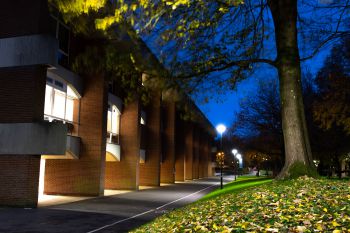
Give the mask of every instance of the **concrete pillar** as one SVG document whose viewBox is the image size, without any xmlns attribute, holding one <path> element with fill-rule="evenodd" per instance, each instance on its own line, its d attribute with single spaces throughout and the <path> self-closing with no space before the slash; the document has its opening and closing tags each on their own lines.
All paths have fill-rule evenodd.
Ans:
<svg viewBox="0 0 350 233">
<path fill-rule="evenodd" d="M 37 65 L 33 66 L 17 67 L 0 68 L 0 123 L 27 123 L 41 121 L 43 120 L 45 91 L 46 73 L 46 66 Z M 40 155 L 0 155 L 0 205 L 28 207 L 37 207 L 38 190 L 40 159 Z M 39 0 L 27 1 L 23 0 L 17 1 L 5 0 L 1 2 L 0 15 L 1 15 L 0 26 L 0 39 L 27 35 L 44 33 L 48 31 L 47 19 L 48 15 L 47 1 Z M 6 56 L 10 54 L 0 54 L 0 56 Z"/>
<path fill-rule="evenodd" d="M 176 107 L 174 102 L 170 102 L 165 104 L 164 109 L 164 140 L 163 157 L 161 165 L 161 183 L 175 183 L 175 125 L 176 111 Z"/>
<path fill-rule="evenodd" d="M 46 160 L 45 175 L 45 182 L 44 193 L 51 194 L 78 195 L 83 195 L 94 196 L 103 195 L 104 191 L 105 158 L 106 154 L 107 102 L 107 90 L 103 76 L 92 76 L 90 77 L 85 77 L 85 88 L 83 96 L 81 99 L 80 110 L 80 123 L 78 136 L 81 137 L 81 150 L 79 160 L 49 159 Z"/>
<path fill-rule="evenodd" d="M 134 100 L 134 101 L 126 105 L 121 116 L 120 135 L 121 157 L 120 162 L 106 162 L 106 182 L 105 187 L 108 189 L 125 189 L 138 190 L 139 186 L 139 182 L 140 140 L 140 105 L 139 100 Z"/>
<path fill-rule="evenodd" d="M 186 122 L 185 135 L 185 179 L 188 180 L 192 180 L 193 178 L 193 123 L 188 122 L 187 124 Z"/>
<path fill-rule="evenodd" d="M 145 163 L 140 163 L 140 185 L 155 186 L 160 186 L 160 168 L 161 144 L 161 97 L 159 93 L 155 93 L 152 97 L 151 103 L 145 108 L 147 116 L 146 127 L 146 136 L 144 139 L 146 142 L 146 148 L 144 148 L 146 151 L 146 158 Z"/>
<path fill-rule="evenodd" d="M 179 114 L 177 114 L 176 119 L 176 138 L 175 159 L 175 180 L 178 181 L 184 181 L 185 179 L 185 124 L 183 120 L 181 119 Z"/>
</svg>

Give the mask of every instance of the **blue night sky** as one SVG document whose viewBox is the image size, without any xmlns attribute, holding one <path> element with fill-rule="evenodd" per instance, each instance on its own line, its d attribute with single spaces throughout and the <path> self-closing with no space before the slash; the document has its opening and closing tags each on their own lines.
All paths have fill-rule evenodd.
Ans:
<svg viewBox="0 0 350 233">
<path fill-rule="evenodd" d="M 232 91 L 227 93 L 227 94 L 210 101 L 206 104 L 201 103 L 200 101 L 195 99 L 195 101 L 201 110 L 207 117 L 214 126 L 215 126 L 221 123 L 229 127 L 235 119 L 235 113 L 240 110 L 239 102 L 244 98 L 249 98 L 249 94 L 253 93 L 256 89 L 256 84 L 257 79 L 262 79 L 266 77 L 277 77 L 275 69 L 268 66 L 264 66 L 257 71 L 254 76 L 250 77 L 238 84 L 236 91 Z M 302 64 L 303 68 L 308 68 L 314 76 L 322 66 L 325 58 L 328 54 L 331 47 L 331 46 L 322 51 L 313 58 L 307 61 Z"/>
<path fill-rule="evenodd" d="M 207 117 L 211 123 L 215 126 L 221 123 L 229 127 L 230 127 L 235 120 L 237 114 L 240 110 L 240 102 L 245 98 L 249 98 L 255 94 L 257 81 L 266 79 L 277 78 L 277 73 L 274 67 L 266 65 L 259 65 L 258 69 L 255 69 L 254 74 L 238 84 L 235 91 L 228 91 L 222 95 L 210 93 L 199 93 L 203 95 L 196 98 L 192 96 L 197 105 Z M 329 43 L 311 59 L 308 60 L 302 63 L 302 70 L 310 71 L 314 76 L 322 66 L 325 59 L 333 45 L 332 43 Z M 298 38 L 300 49 L 300 56 L 303 57 L 310 55 L 314 49 L 313 42 L 318 43 L 325 39 L 325 35 L 318 34 L 320 31 L 314 32 L 310 29 L 312 37 L 303 38 L 305 35 L 301 33 Z M 299 14 L 307 19 L 313 19 L 320 23 L 329 23 L 328 28 L 332 28 L 337 25 L 330 23 L 323 13 L 323 11 L 310 11 L 310 7 L 302 5 L 300 5 Z M 275 52 L 274 31 L 270 32 L 270 37 L 264 41 L 265 52 L 262 57 L 273 60 L 276 55 Z M 157 45 L 153 43 L 153 37 L 158 35 L 151 35 L 146 39 L 146 43 L 158 56 L 160 51 Z M 324 3 L 317 0 L 310 0 L 310 2 L 321 5 L 333 3 L 333 0 L 330 0 Z M 210 95 L 209 103 L 203 103 L 203 97 Z M 266 15 L 267 19 L 269 19 L 266 24 L 272 24 L 271 15 Z M 332 15 L 330 19 L 338 19 L 337 13 Z M 344 22 L 340 27 L 347 27 Z M 181 51 L 178 52 L 181 58 Z"/>
</svg>

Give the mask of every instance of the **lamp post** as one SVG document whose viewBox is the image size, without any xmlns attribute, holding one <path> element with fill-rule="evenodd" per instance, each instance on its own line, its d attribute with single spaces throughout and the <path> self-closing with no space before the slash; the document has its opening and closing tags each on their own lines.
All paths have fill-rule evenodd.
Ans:
<svg viewBox="0 0 350 233">
<path fill-rule="evenodd" d="M 220 151 L 222 151 L 217 154 L 217 162 L 219 163 L 220 167 L 220 184 L 221 190 L 223 187 L 223 172 L 224 158 L 224 154 L 222 146 L 222 136 L 223 134 L 226 130 L 226 126 L 222 124 L 218 124 L 216 128 L 217 131 L 220 135 Z"/>
<path fill-rule="evenodd" d="M 239 153 L 235 155 L 235 156 L 238 161 L 238 165 L 241 169 L 242 159 L 241 153 L 240 155 Z M 237 165 L 236 167 L 236 175 L 237 173 Z"/>
<path fill-rule="evenodd" d="M 238 152 L 238 150 L 236 149 L 234 149 L 231 151 L 234 157 L 236 158 L 236 156 Z M 234 173 L 235 179 L 236 182 L 236 167 L 237 165 L 235 160 L 234 165 L 234 167 L 235 171 L 234 169 L 235 175 Z"/>
<path fill-rule="evenodd" d="M 217 163 L 219 164 L 220 168 L 220 188 L 223 189 L 223 172 L 224 158 L 225 154 L 224 156 L 224 152 L 218 152 L 216 156 Z"/>
</svg>

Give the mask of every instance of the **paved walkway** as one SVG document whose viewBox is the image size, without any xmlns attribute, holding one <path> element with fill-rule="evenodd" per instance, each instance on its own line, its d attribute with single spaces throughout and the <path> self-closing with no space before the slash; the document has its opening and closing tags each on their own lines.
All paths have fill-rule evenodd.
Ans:
<svg viewBox="0 0 350 233">
<path fill-rule="evenodd" d="M 144 224 L 165 213 L 171 210 L 188 204 L 197 200 L 219 186 L 219 177 L 213 177 L 211 178 L 201 179 L 168 185 L 155 188 L 136 191 L 105 197 L 101 197 L 83 200 L 76 202 L 32 209 L 0 208 L 0 232 L 13 233 L 21 232 L 32 233 L 48 232 L 53 233 L 59 232 L 90 233 L 96 232 L 100 233 L 111 232 L 127 232 L 132 229 Z M 225 177 L 224 182 L 230 181 L 234 177 Z"/>
</svg>

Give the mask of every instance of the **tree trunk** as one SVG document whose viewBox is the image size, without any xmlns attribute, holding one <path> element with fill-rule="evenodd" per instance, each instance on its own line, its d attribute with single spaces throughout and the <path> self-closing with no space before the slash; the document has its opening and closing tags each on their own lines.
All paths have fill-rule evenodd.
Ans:
<svg viewBox="0 0 350 233">
<path fill-rule="evenodd" d="M 282 115 L 282 126 L 284 139 L 285 153 L 285 164 L 281 172 L 276 178 L 281 178 L 292 177 L 302 175 L 308 175 L 312 174 L 315 168 L 312 162 L 312 158 L 305 117 L 302 97 L 301 80 L 301 72 L 297 36 L 297 0 L 270 0 L 268 2 L 273 18 L 275 29 L 275 36 L 277 53 L 276 66 L 278 70 L 279 77 Z"/>
</svg>

